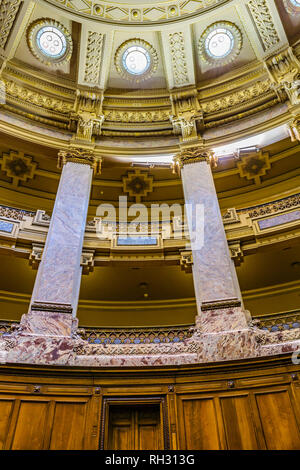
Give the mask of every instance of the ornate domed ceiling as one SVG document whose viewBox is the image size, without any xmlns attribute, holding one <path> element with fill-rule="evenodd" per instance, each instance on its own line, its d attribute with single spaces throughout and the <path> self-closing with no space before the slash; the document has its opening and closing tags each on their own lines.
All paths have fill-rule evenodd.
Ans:
<svg viewBox="0 0 300 470">
<path fill-rule="evenodd" d="M 207 147 L 214 147 L 288 123 L 296 138 L 299 100 L 298 91 L 300 69 L 299 54 L 300 3 L 295 0 L 200 0 L 153 2 L 134 0 L 130 3 L 93 0 L 2 0 L 0 8 L 1 82 L 2 90 L 0 111 L 1 131 L 37 142 L 61 148 L 75 141 L 95 146 L 95 150 L 107 155 L 157 154 L 172 155 L 181 144 L 200 143 Z"/>
</svg>

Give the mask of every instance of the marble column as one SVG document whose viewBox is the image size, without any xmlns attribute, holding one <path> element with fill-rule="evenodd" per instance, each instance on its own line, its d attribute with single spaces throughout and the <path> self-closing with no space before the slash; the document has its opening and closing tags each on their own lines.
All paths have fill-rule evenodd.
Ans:
<svg viewBox="0 0 300 470">
<path fill-rule="evenodd" d="M 82 269 L 80 265 L 87 213 L 90 195 L 93 171 L 99 163 L 91 152 L 80 149 L 75 149 L 68 151 L 60 151 L 59 156 L 59 165 L 63 168 L 45 246 L 36 279 L 28 314 L 23 316 L 21 324 L 24 332 L 39 335 L 48 335 L 70 336 L 77 325 L 76 314 L 80 285 Z"/>
<path fill-rule="evenodd" d="M 228 331 L 247 327 L 246 317 L 241 307 L 241 295 L 234 267 L 230 255 L 211 169 L 212 153 L 203 151 L 200 147 L 185 149 L 175 157 L 175 164 L 180 168 L 184 192 L 187 218 L 191 240 L 191 245 L 193 256 L 193 275 L 198 314 L 198 323 L 204 333 Z"/>
</svg>

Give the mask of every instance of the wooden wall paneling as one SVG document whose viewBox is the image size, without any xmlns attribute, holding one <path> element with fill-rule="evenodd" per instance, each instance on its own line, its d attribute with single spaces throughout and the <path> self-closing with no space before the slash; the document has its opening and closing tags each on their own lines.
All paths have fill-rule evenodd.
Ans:
<svg viewBox="0 0 300 470">
<path fill-rule="evenodd" d="M 228 449 L 233 450 L 255 450 L 259 449 L 259 443 L 257 437 L 256 427 L 254 422 L 255 418 L 253 414 L 250 398 L 248 393 L 235 392 L 237 393 L 228 393 L 225 395 L 219 397 L 220 400 L 221 412 L 223 418 Z"/>
<path fill-rule="evenodd" d="M 292 383 L 290 389 L 291 399 L 293 408 L 295 412 L 295 415 L 298 426 L 298 429 L 300 429 L 300 381 L 298 381 Z"/>
<path fill-rule="evenodd" d="M 214 395 L 193 395 L 191 396 L 178 396 L 178 406 L 180 445 L 180 450 L 219 450 L 227 448 L 223 438 L 224 434 L 222 421 L 222 417 L 216 415 L 219 411 Z"/>
<path fill-rule="evenodd" d="M 86 450 L 99 450 L 100 432 L 101 415 L 102 401 L 102 396 L 100 393 L 100 388 L 96 386 L 96 391 L 89 401 L 88 405 L 85 436 L 85 443 L 84 445 Z"/>
<path fill-rule="evenodd" d="M 13 398 L 7 398 L 1 397 L 0 400 L 0 450 L 4 449 L 7 438 L 8 432 L 10 426 L 11 420 L 12 422 L 13 411 L 16 406 L 16 402 L 18 402 Z M 19 405 L 19 401 L 17 404 Z M 17 414 L 15 411 L 15 415 Z"/>
<path fill-rule="evenodd" d="M 10 449 L 15 450 L 43 450 L 47 423 L 47 418 L 50 405 L 50 401 L 49 398 L 39 397 L 29 397 L 20 398 L 20 404 L 11 442 Z"/>
<path fill-rule="evenodd" d="M 89 397 L 78 397 L 74 398 L 56 399 L 55 409 L 53 419 L 52 430 L 49 448 L 51 450 L 83 450 L 85 442 L 86 420 L 87 416 Z"/>
<path fill-rule="evenodd" d="M 167 399 L 168 417 L 170 433 L 170 448 L 171 450 L 175 450 L 179 449 L 178 444 L 178 426 L 177 419 L 176 400 L 176 396 L 174 392 L 167 394 Z"/>
<path fill-rule="evenodd" d="M 255 397 L 259 412 L 262 427 L 268 450 L 300 450 L 300 435 L 298 426 L 289 393 L 288 387 L 280 387 L 282 388 L 260 391 L 255 391 Z"/>
</svg>

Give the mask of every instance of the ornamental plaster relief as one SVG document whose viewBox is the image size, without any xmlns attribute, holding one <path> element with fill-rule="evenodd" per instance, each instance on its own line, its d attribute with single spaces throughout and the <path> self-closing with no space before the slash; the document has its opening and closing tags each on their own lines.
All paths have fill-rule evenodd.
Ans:
<svg viewBox="0 0 300 470">
<path fill-rule="evenodd" d="M 86 83 L 93 84 L 98 84 L 100 80 L 100 70 L 102 58 L 102 52 L 104 41 L 104 34 L 92 31 L 88 31 L 87 47 L 85 63 L 85 68 L 84 79 Z"/>
<path fill-rule="evenodd" d="M 21 4 L 21 0 L 2 0 L 0 6 L 0 48 L 4 49 L 7 42 L 8 37 L 13 26 L 18 12 Z"/>
<path fill-rule="evenodd" d="M 258 31 L 265 51 L 270 49 L 277 45 L 280 41 L 280 38 L 277 32 L 272 16 L 267 0 L 249 0 L 248 7 L 251 13 L 254 22 Z"/>
</svg>

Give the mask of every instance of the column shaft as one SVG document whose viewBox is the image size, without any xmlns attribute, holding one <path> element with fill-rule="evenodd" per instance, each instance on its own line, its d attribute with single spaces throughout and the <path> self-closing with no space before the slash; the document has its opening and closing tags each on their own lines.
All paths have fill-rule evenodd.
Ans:
<svg viewBox="0 0 300 470">
<path fill-rule="evenodd" d="M 31 325 L 29 329 L 33 332 L 41 334 L 45 331 L 59 332 L 69 334 L 71 321 L 76 315 L 81 276 L 81 268 L 80 264 L 91 186 L 93 171 L 90 165 L 68 161 L 63 167 L 62 173 L 56 198 L 46 242 L 41 262 L 38 271 L 32 296 L 28 318 L 26 323 Z M 64 313 L 63 321 L 67 326 L 59 326 L 58 320 L 51 330 L 49 321 L 51 311 L 53 316 Z M 41 321 L 43 312 L 45 320 L 49 320 L 47 326 Z M 38 325 L 32 316 L 39 313 Z"/>
</svg>

